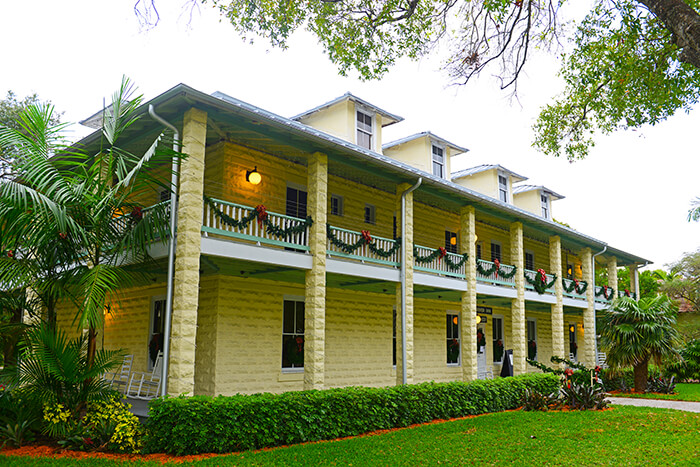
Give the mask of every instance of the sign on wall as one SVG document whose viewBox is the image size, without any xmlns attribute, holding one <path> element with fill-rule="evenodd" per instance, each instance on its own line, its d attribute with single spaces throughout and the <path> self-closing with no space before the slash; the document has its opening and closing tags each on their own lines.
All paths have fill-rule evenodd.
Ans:
<svg viewBox="0 0 700 467">
<path fill-rule="evenodd" d="M 491 315 L 492 313 L 492 308 L 488 307 L 477 306 L 477 313 L 480 314 L 484 314 Z"/>
</svg>

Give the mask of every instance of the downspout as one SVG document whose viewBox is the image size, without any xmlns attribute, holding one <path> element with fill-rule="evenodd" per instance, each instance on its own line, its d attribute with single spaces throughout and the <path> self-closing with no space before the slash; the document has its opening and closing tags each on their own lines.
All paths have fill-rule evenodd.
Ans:
<svg viewBox="0 0 700 467">
<path fill-rule="evenodd" d="M 179 177 L 179 158 L 174 155 L 172 161 L 171 187 L 170 208 L 170 217 L 168 259 L 166 306 L 164 324 L 161 388 L 161 396 L 164 397 L 167 393 L 170 339 L 172 308 L 175 244 L 175 236 L 177 217 L 177 204 Z M 149 105 L 149 114 L 157 121 L 172 130 L 174 134 L 173 150 L 177 153 L 180 151 L 180 139 L 178 130 L 171 124 L 155 113 L 153 105 Z"/>
<path fill-rule="evenodd" d="M 593 255 L 592 258 L 591 270 L 592 272 L 592 282 L 594 298 L 594 327 L 593 329 L 594 335 L 595 350 L 594 361 L 596 367 L 598 364 L 598 346 L 597 323 L 597 319 L 595 307 L 595 291 L 596 283 L 595 262 L 595 258 L 600 255 L 606 252 L 607 248 L 606 244 L 603 249 L 599 252 Z"/>
<path fill-rule="evenodd" d="M 401 216 L 402 220 L 401 233 L 401 267 L 400 271 L 401 291 L 401 304 L 402 342 L 402 384 L 407 384 L 407 368 L 406 355 L 407 357 L 406 346 L 407 339 L 406 332 L 406 304 L 405 300 L 406 292 L 406 266 L 407 260 L 406 237 L 407 224 L 406 221 L 406 196 L 418 188 L 422 182 L 422 177 L 419 177 L 415 185 L 402 193 L 401 200 Z"/>
</svg>

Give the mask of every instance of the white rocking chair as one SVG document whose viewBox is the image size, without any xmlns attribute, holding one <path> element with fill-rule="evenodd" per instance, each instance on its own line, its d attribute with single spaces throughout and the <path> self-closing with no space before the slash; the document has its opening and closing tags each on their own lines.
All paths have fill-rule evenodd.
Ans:
<svg viewBox="0 0 700 467">
<path fill-rule="evenodd" d="M 145 400 L 153 399 L 159 396 L 163 359 L 162 352 L 158 352 L 152 371 L 151 373 L 143 372 L 133 372 L 126 392 L 127 397 Z"/>
<path fill-rule="evenodd" d="M 111 388 L 122 392 L 126 389 L 128 384 L 129 384 L 134 355 L 130 354 L 125 356 L 124 357 L 120 370 L 116 372 L 105 373 L 103 379 L 108 382 Z"/>
</svg>

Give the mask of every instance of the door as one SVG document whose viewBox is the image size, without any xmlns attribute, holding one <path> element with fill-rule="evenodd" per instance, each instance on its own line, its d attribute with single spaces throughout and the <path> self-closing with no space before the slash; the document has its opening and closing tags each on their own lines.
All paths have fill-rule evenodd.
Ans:
<svg viewBox="0 0 700 467">
<path fill-rule="evenodd" d="M 486 379 L 486 371 L 487 367 L 486 354 L 486 342 L 485 325 L 481 323 L 477 325 L 477 370 L 477 375 L 478 379 Z"/>
</svg>

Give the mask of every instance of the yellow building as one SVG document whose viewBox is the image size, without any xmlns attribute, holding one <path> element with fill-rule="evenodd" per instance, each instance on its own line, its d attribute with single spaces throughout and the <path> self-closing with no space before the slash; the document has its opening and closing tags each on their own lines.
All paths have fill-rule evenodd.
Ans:
<svg viewBox="0 0 700 467">
<path fill-rule="evenodd" d="M 169 341 L 168 392 L 209 395 L 337 387 L 352 385 L 383 386 L 406 382 L 469 380 L 499 375 L 507 351 L 511 350 L 514 374 L 534 371 L 524 360 L 528 355 L 546 363 L 552 355 L 570 356 L 592 365 L 596 359 L 594 310 L 604 308 L 612 291 L 593 286 L 593 268 L 608 268 L 611 288 L 616 289 L 616 269 L 623 265 L 635 269 L 647 261 L 552 221 L 551 202 L 562 197 L 542 186 L 520 188 L 525 178 L 495 164 L 452 174 L 450 158 L 467 150 L 426 131 L 389 144 L 382 141 L 382 128 L 403 120 L 349 93 L 289 120 L 217 92 L 211 96 L 180 84 L 149 102 L 158 114 L 178 128 L 188 157 L 180 171 L 171 339 L 164 339 L 167 247 L 154 244 L 151 253 L 158 265 L 150 269 L 148 282 L 123 292 L 105 317 L 103 347 L 134 354 L 134 370 L 149 370 L 153 350 Z M 129 130 L 135 145 L 143 135 L 162 129 L 162 125 L 146 115 Z M 166 199 L 168 193 L 154 193 L 144 206 Z M 67 309 L 59 321 L 70 329 L 72 314 Z M 89 147 L 99 141 L 96 133 L 80 143 Z"/>
</svg>

